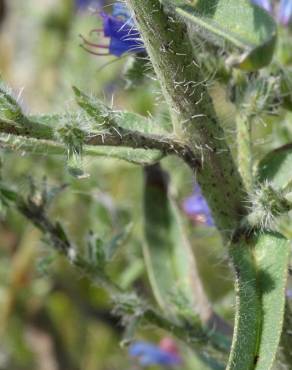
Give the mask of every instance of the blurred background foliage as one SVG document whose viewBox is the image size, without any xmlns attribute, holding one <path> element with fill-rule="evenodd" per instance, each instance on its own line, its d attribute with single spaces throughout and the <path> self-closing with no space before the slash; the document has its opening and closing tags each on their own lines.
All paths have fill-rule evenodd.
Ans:
<svg viewBox="0 0 292 370">
<path fill-rule="evenodd" d="M 1 208 L 0 237 L 0 370 L 72 370 L 76 369 L 93 370 L 138 369 L 139 365 L 127 357 L 127 350 L 120 345 L 124 335 L 124 329 L 120 320 L 112 314 L 106 293 L 82 276 L 48 246 L 39 232 L 15 211 Z M 132 57 L 97 57 L 86 53 L 80 46 L 79 34 L 87 35 L 90 30 L 99 26 L 100 21 L 96 13 L 85 10 L 77 10 L 73 0 L 11 0 L 4 2 L 0 0 L 0 69 L 2 78 L 13 87 L 20 100 L 25 111 L 34 114 L 56 112 L 74 107 L 72 85 L 97 96 L 116 108 L 123 108 L 146 116 L 150 114 L 162 120 L 167 119 L 166 108 L 162 102 L 157 82 L 149 78 L 144 81 L 142 88 L 129 88 L 124 72 L 129 64 L 133 62 Z M 22 152 L 2 151 L 1 177 L 15 185 L 25 194 L 28 190 L 31 177 L 39 186 L 45 177 L 51 186 L 68 184 L 67 188 L 58 196 L 51 210 L 52 219 L 61 219 L 72 240 L 82 249 L 91 230 L 106 242 L 130 225 L 130 234 L 123 242 L 109 268 L 111 277 L 125 288 L 133 289 L 153 300 L 147 279 L 142 254 L 142 202 L 143 174 L 141 168 L 121 161 L 101 157 L 84 159 L 87 177 L 83 179 L 76 179 L 68 174 L 64 158 L 39 156 Z M 219 237 L 214 228 L 195 225 L 189 221 L 189 234 L 206 290 L 217 311 L 232 323 L 233 307 L 232 279 L 226 256 Z M 258 144 L 256 148 L 258 158 L 271 149 L 292 140 L 291 116 L 283 115 L 281 124 L 272 120 L 258 123 L 255 129 Z M 171 190 L 181 204 L 182 200 L 193 191 L 194 180 L 190 172 L 178 159 L 172 157 L 163 160 L 163 165 L 171 174 Z M 215 82 L 211 88 L 222 121 L 230 134 L 230 143 L 234 134 L 233 107 L 227 103 L 222 89 Z M 155 342 L 167 334 L 152 327 L 144 327 L 135 334 L 135 338 L 142 338 Z M 184 359 L 183 369 L 195 369 L 196 361 L 182 345 L 180 349 Z"/>
</svg>

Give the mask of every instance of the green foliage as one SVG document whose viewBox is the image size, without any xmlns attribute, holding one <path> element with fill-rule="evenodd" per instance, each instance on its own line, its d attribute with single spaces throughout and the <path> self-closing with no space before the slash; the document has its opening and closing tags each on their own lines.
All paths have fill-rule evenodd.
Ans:
<svg viewBox="0 0 292 370">
<path fill-rule="evenodd" d="M 25 370 L 40 367 L 52 358 L 60 369 L 83 370 L 132 368 L 123 348 L 118 352 L 118 342 L 126 346 L 140 336 L 155 341 L 169 333 L 184 343 L 179 349 L 184 370 L 197 369 L 232 370 L 267 370 L 291 365 L 290 337 L 291 315 L 288 302 L 280 351 L 277 355 L 283 322 L 291 244 L 278 231 L 283 230 L 282 214 L 286 216 L 287 229 L 291 228 L 290 210 L 292 185 L 291 150 L 292 132 L 289 128 L 291 101 L 291 29 L 280 29 L 269 14 L 245 0 L 127 0 L 148 53 L 126 56 L 115 63 L 106 63 L 77 49 L 75 36 L 94 28 L 93 37 L 99 37 L 100 21 L 93 17 L 92 26 L 86 13 L 75 12 L 72 0 L 64 0 L 38 22 L 41 37 L 39 57 L 34 52 L 34 40 L 24 26 L 14 49 L 20 51 L 14 58 L 34 67 L 24 80 L 25 90 L 21 99 L 4 83 L 0 83 L 0 137 L 1 155 L 0 206 L 1 215 L 0 314 L 0 368 Z M 184 217 L 181 205 L 193 186 L 192 175 L 204 195 L 194 203 L 188 222 Z M 21 74 L 29 72 L 22 66 L 20 74 L 12 60 L 3 69 L 5 78 L 14 86 L 22 84 Z M 204 219 L 202 204 L 206 197 L 218 230 L 199 225 Z M 39 13 L 36 0 L 28 0 L 21 11 Z M 235 293 L 231 292 L 229 262 L 234 273 Z M 73 87 L 75 101 L 66 106 L 72 84 L 81 88 Z M 215 273 L 217 261 L 224 269 L 220 276 Z M 47 343 L 46 351 L 39 351 L 38 343 Z M 279 42 L 274 56 L 275 42 L 279 35 Z M 0 68 L 7 55 L 2 53 Z M 2 365 L 2 352 L 7 358 Z M 235 314 L 234 329 L 230 325 Z"/>
<path fill-rule="evenodd" d="M 243 242 L 231 246 L 230 255 L 232 259 L 235 270 L 236 310 L 234 325 L 234 332 L 232 345 L 227 368 L 229 370 L 233 369 L 240 370 L 253 368 L 256 354 L 261 322 L 261 309 L 260 298 L 257 286 L 256 268 L 252 253 L 252 246 L 248 246 Z"/>
<path fill-rule="evenodd" d="M 94 235 L 89 235 L 87 242 L 86 249 L 86 255 L 84 259 L 84 260 L 93 271 L 95 270 L 100 271 L 104 271 L 106 262 L 105 249 L 104 251 L 103 241 L 99 238 Z M 79 259 L 81 258 L 79 255 Z"/>
<path fill-rule="evenodd" d="M 8 201 L 14 202 L 17 201 L 17 193 L 15 191 L 8 188 L 4 185 L 1 182 L 0 185 L 0 192 L 2 200 L 3 201 L 7 202 Z"/>
<path fill-rule="evenodd" d="M 236 289 L 237 295 L 236 304 L 237 306 L 235 324 L 235 330 L 231 352 L 227 369 L 271 369 L 275 358 L 280 338 L 283 321 L 285 302 L 285 290 L 287 278 L 287 271 L 289 260 L 290 244 L 284 237 L 279 234 L 272 234 L 263 232 L 250 240 L 249 247 L 240 248 L 240 245 L 232 246 L 231 253 L 236 269 L 235 273 L 237 284 Z"/>
<path fill-rule="evenodd" d="M 84 177 L 84 173 L 82 169 L 82 155 L 106 156 L 124 160 L 141 165 L 155 163 L 163 157 L 163 153 L 159 150 L 145 150 L 141 148 L 136 149 L 129 147 L 116 148 L 105 145 L 99 149 L 85 144 L 95 135 L 99 136 L 103 142 L 103 136 L 109 133 L 109 129 L 114 129 L 114 133 L 118 138 L 122 135 L 132 133 L 128 131 L 124 133 L 119 131 L 124 129 L 129 130 L 138 130 L 148 133 L 155 131 L 160 134 L 158 127 L 148 119 L 133 113 L 123 112 L 115 112 L 96 99 L 90 98 L 76 88 L 74 88 L 77 98 L 77 102 L 85 112 L 74 112 L 57 115 L 58 114 L 25 117 L 21 112 L 22 122 L 10 120 L 7 122 L 0 122 L 0 125 L 6 126 L 6 132 L 13 135 L 6 136 L 2 136 L 2 143 L 6 146 L 15 149 L 30 151 L 34 153 L 49 154 L 66 154 L 67 158 L 69 171 L 72 175 L 80 178 Z M 3 105 L 8 113 L 14 117 L 14 110 L 21 111 L 19 106 L 7 92 L 5 98 L 8 102 L 12 101 L 14 105 L 4 103 Z M 98 120 L 97 125 L 91 119 Z M 19 138 L 15 135 L 22 136 Z"/>
<path fill-rule="evenodd" d="M 1 81 L 0 86 L 0 108 L 1 106 L 0 114 L 1 118 L 7 119 L 13 121 L 21 123 L 21 122 L 25 121 L 25 118 L 23 114 L 22 110 L 20 106 L 17 102 L 15 98 L 11 95 L 11 90 L 5 85 L 3 81 Z"/>
<path fill-rule="evenodd" d="M 248 0 L 239 1 L 221 0 L 217 1 L 209 0 L 202 0 L 192 2 L 181 0 L 162 0 L 161 2 L 169 6 L 180 16 L 192 25 L 199 29 L 200 36 L 222 45 L 226 42 L 231 44 L 237 51 L 238 55 L 230 57 L 229 62 L 232 66 L 236 66 L 245 70 L 256 70 L 269 64 L 272 58 L 276 40 L 276 25 L 272 18 L 264 11 L 258 7 L 251 5 Z"/>
<path fill-rule="evenodd" d="M 258 345 L 257 360 L 255 366 L 255 370 L 268 370 L 272 368 L 276 357 L 282 329 L 285 305 L 285 293 L 287 282 L 288 267 L 290 256 L 291 243 L 281 235 L 276 233 L 272 234 L 261 234 L 257 241 L 254 252 L 257 269 L 257 278 L 262 306 L 261 309 L 261 328 L 260 337 Z"/>
<path fill-rule="evenodd" d="M 98 123 L 108 128 L 114 128 L 121 131 L 122 136 L 123 129 L 137 131 L 148 134 L 153 133 L 159 134 L 164 132 L 163 128 L 154 121 L 149 118 L 144 117 L 140 115 L 131 112 L 121 111 L 116 111 L 107 107 L 104 103 L 97 99 L 92 96 L 87 95 L 75 87 L 73 87 L 76 99 L 77 104 L 91 117 Z"/>
<path fill-rule="evenodd" d="M 129 235 L 131 229 L 131 225 L 127 225 L 118 233 L 112 237 L 109 241 L 103 240 L 99 238 L 91 232 L 88 236 L 86 246 L 86 254 L 85 258 L 87 262 L 91 265 L 93 269 L 101 270 L 101 271 L 105 270 L 106 265 L 112 261 L 119 248 L 124 244 Z"/>
<path fill-rule="evenodd" d="M 144 254 L 149 277 L 155 297 L 162 309 L 170 314 L 178 316 L 182 315 L 175 302 L 181 296 L 184 302 L 184 308 L 185 312 L 189 312 L 189 320 L 196 314 L 202 313 L 200 310 L 208 311 L 208 301 L 203 292 L 203 288 L 200 284 L 197 274 L 197 270 L 191 248 L 186 235 L 186 230 L 184 230 L 183 221 L 180 217 L 176 204 L 169 193 L 167 175 L 157 166 L 145 168 L 145 177 L 144 211 L 145 227 L 145 242 L 143 245 Z M 197 296 L 201 293 L 201 297 Z"/>
<path fill-rule="evenodd" d="M 128 63 L 126 65 L 124 76 L 124 77 L 126 81 L 126 89 L 134 89 L 138 87 L 143 83 L 146 78 L 146 72 L 150 73 L 154 73 L 151 69 L 151 65 L 146 57 L 137 57 L 133 56 L 135 57 L 129 59 Z"/>
</svg>

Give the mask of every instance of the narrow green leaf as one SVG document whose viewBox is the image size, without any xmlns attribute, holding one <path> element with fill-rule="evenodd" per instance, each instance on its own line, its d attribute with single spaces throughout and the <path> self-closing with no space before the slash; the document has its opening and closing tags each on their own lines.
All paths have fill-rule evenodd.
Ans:
<svg viewBox="0 0 292 370">
<path fill-rule="evenodd" d="M 18 196 L 17 192 L 13 190 L 8 188 L 8 187 L 4 185 L 0 182 L 0 196 L 1 196 L 6 200 L 13 202 L 16 202 L 18 200 Z"/>
<path fill-rule="evenodd" d="M 280 339 L 283 322 L 285 302 L 285 290 L 287 277 L 290 245 L 289 241 L 280 234 L 265 232 L 253 239 L 250 245 L 243 243 L 237 246 L 233 246 L 230 253 L 235 267 L 236 277 L 236 291 L 237 295 L 236 304 L 236 313 L 234 334 L 232 348 L 227 368 L 227 370 L 244 370 L 248 369 L 263 370 L 267 370 L 271 369 L 276 355 Z"/>
<path fill-rule="evenodd" d="M 112 259 L 115 255 L 120 246 L 122 246 L 128 238 L 132 228 L 132 224 L 131 223 L 127 225 L 124 228 L 112 238 L 109 242 L 104 245 L 105 256 L 107 261 L 111 261 Z"/>
<path fill-rule="evenodd" d="M 12 120 L 18 123 L 26 122 L 25 121 L 25 116 L 24 116 L 21 108 L 16 99 L 12 96 L 12 92 L 10 88 L 7 86 L 0 80 L 0 117 L 5 119 Z"/>
<path fill-rule="evenodd" d="M 288 144 L 281 147 L 269 153 L 262 159 L 258 165 L 258 171 L 257 176 L 259 181 L 262 182 L 266 180 L 270 182 L 275 189 L 281 189 L 288 185 L 292 178 L 292 145 Z"/>
<path fill-rule="evenodd" d="M 247 245 L 243 241 L 232 246 L 229 252 L 235 269 L 236 312 L 235 317 L 234 330 L 232 346 L 228 363 L 226 370 L 242 370 L 253 369 L 254 361 L 256 354 L 257 344 L 260 327 L 260 320 L 261 310 L 259 293 L 257 288 L 256 279 L 256 268 L 252 252 L 252 247 Z"/>
<path fill-rule="evenodd" d="M 136 280 L 140 277 L 141 277 L 145 270 L 144 264 L 142 260 L 139 258 L 135 258 L 137 259 L 131 260 L 131 262 L 128 266 L 119 276 L 119 284 L 122 289 L 129 289 Z"/>
<path fill-rule="evenodd" d="M 56 128 L 59 128 L 61 120 L 66 116 L 63 114 L 58 114 L 54 113 L 56 114 L 47 114 L 29 115 L 27 116 L 30 121 L 35 122 Z M 72 113 L 71 111 L 70 116 L 75 116 L 78 114 L 76 113 L 75 115 L 73 111 Z M 69 115 L 68 113 L 67 118 Z"/>
<path fill-rule="evenodd" d="M 204 37 L 210 41 L 223 46 L 225 41 L 237 49 L 237 56 L 232 58 L 232 65 L 239 67 L 246 70 L 256 70 L 269 64 L 272 58 L 276 40 L 276 24 L 270 15 L 260 8 L 251 4 L 250 0 L 193 0 L 189 1 L 185 0 L 161 0 L 162 3 L 168 6 L 188 22 L 196 26 L 196 32 L 199 27 L 200 36 Z"/>
<path fill-rule="evenodd" d="M 87 114 L 98 122 L 102 124 L 108 125 L 111 127 L 120 127 L 127 130 L 136 131 L 143 133 L 150 134 L 162 134 L 166 132 L 154 121 L 150 119 L 135 113 L 123 111 L 114 110 L 108 107 L 102 102 L 98 99 L 92 96 L 90 96 L 82 92 L 78 88 L 74 87 L 73 88 L 76 98 L 77 103 Z"/>
<path fill-rule="evenodd" d="M 258 271 L 258 282 L 261 292 L 262 314 L 261 332 L 259 345 L 259 349 L 257 355 L 255 370 L 269 370 L 272 368 L 276 355 L 281 335 L 284 317 L 285 305 L 285 293 L 287 280 L 289 259 L 290 255 L 291 243 L 280 234 L 265 233 L 259 236 L 256 245 L 254 253 Z"/>
<path fill-rule="evenodd" d="M 110 110 L 104 103 L 92 96 L 87 95 L 80 90 L 76 87 L 73 86 L 73 89 L 75 96 L 77 104 L 91 117 L 93 118 L 99 123 L 103 124 L 106 118 L 107 119 L 108 119 L 111 112 Z"/>
<path fill-rule="evenodd" d="M 145 173 L 144 207 L 145 235 L 145 242 L 143 248 L 144 255 L 149 276 L 156 300 L 161 307 L 168 313 L 177 313 L 181 301 L 184 308 L 196 314 L 205 315 L 200 310 L 204 307 L 205 313 L 210 312 L 209 303 L 197 274 L 197 269 L 190 245 L 188 241 L 178 209 L 168 193 L 166 174 L 157 165 L 146 168 Z"/>
<path fill-rule="evenodd" d="M 90 233 L 87 238 L 86 253 L 85 259 L 89 265 L 90 265 L 94 268 L 95 267 L 102 270 L 105 268 L 106 264 L 106 255 L 104 247 L 104 243 L 103 240 L 98 237 L 94 234 Z"/>
<path fill-rule="evenodd" d="M 84 155 L 103 156 L 103 157 L 114 158 L 126 161 L 133 164 L 144 165 L 148 165 L 156 163 L 160 161 L 164 156 L 162 152 L 158 150 L 141 149 L 137 149 L 122 147 L 108 147 L 110 146 L 94 147 L 96 148 L 85 146 L 84 149 Z"/>
<path fill-rule="evenodd" d="M 156 121 L 154 121 L 149 118 L 144 117 L 138 114 L 132 112 L 120 111 L 116 111 L 115 114 L 115 120 L 118 126 L 129 130 L 141 132 L 147 134 L 168 134 L 162 127 L 158 125 Z"/>
</svg>

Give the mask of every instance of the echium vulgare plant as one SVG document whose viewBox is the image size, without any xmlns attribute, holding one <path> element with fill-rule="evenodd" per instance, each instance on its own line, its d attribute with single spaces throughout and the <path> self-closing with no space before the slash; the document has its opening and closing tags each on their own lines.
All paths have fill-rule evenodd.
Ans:
<svg viewBox="0 0 292 370">
<path fill-rule="evenodd" d="M 289 25 L 292 11 L 292 1 L 206 0 L 128 0 L 114 4 L 112 14 L 101 10 L 98 14 L 104 26 L 91 32 L 92 40 L 83 39 L 85 48 L 96 54 L 126 55 L 134 60 L 130 77 L 146 73 L 157 79 L 170 114 L 171 130 L 166 130 L 159 117 L 146 118 L 134 113 L 113 110 L 100 101 L 74 87 L 74 92 L 80 111 L 46 117 L 26 115 L 9 89 L 2 83 L 0 93 L 0 117 L 1 147 L 66 157 L 70 173 L 83 178 L 82 157 L 110 156 L 141 165 L 144 172 L 144 235 L 143 252 L 150 282 L 156 302 L 156 307 L 134 292 L 125 291 L 108 277 L 107 268 L 118 240 L 125 237 L 126 231 L 108 245 L 102 245 L 93 238 L 87 243 L 87 253 L 81 252 L 70 239 L 61 223 L 51 220 L 47 212 L 48 203 L 58 190 L 32 187 L 32 193 L 26 198 L 2 179 L 0 185 L 1 202 L 6 207 L 13 207 L 44 233 L 51 244 L 90 279 L 101 284 L 109 293 L 117 314 L 122 316 L 132 329 L 143 323 L 150 323 L 171 333 L 189 346 L 200 359 L 205 369 L 249 370 L 292 369 L 292 313 L 285 298 L 291 246 L 289 228 L 280 226 L 289 223 L 292 186 L 292 143 L 288 142 L 259 158 L 255 136 L 257 125 L 279 120 L 292 109 L 292 33 Z M 165 156 L 177 156 L 190 168 L 196 181 L 194 194 L 184 202 L 183 208 L 193 221 L 218 230 L 234 273 L 235 315 L 233 328 L 214 310 L 200 279 L 195 257 L 192 253 L 182 220 L 183 210 L 178 207 L 169 191 L 169 176 L 159 164 Z M 213 85 L 224 92 L 233 112 L 233 127 L 226 126 L 220 116 Z M 134 356 L 142 356 L 144 363 L 151 363 L 153 356 L 163 356 L 151 345 L 137 344 L 129 349 Z"/>
</svg>

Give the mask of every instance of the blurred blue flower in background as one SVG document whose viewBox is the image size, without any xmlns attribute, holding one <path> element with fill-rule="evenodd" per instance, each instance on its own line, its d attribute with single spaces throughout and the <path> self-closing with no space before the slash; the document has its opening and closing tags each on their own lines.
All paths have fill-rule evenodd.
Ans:
<svg viewBox="0 0 292 370">
<path fill-rule="evenodd" d="M 82 10 L 86 9 L 90 7 L 94 7 L 96 9 L 101 9 L 104 4 L 104 0 L 75 0 L 75 5 L 76 9 L 81 10 Z"/>
<path fill-rule="evenodd" d="M 181 364 L 181 359 L 174 347 L 172 348 L 165 345 L 164 348 L 160 348 L 164 346 L 157 346 L 153 344 L 143 341 L 139 341 L 132 344 L 129 348 L 129 355 L 133 357 L 138 357 L 140 365 L 145 366 L 159 365 L 166 366 L 178 365 Z"/>
<path fill-rule="evenodd" d="M 91 34 L 96 33 L 98 34 L 103 33 L 104 37 L 109 39 L 109 43 L 106 45 L 94 43 L 89 41 L 82 37 L 84 44 L 82 47 L 89 52 L 95 55 L 107 55 L 111 54 L 119 57 L 126 53 L 134 53 L 145 52 L 145 48 L 138 31 L 135 26 L 134 21 L 129 12 L 129 11 L 124 3 L 114 3 L 112 14 L 101 12 L 99 13 L 102 18 L 103 24 L 103 29 L 95 29 L 91 31 Z"/>
<path fill-rule="evenodd" d="M 204 224 L 208 226 L 214 226 L 214 222 L 208 205 L 205 199 L 202 194 L 201 190 L 198 184 L 196 184 L 192 195 L 184 200 L 183 205 L 183 209 L 188 216 L 196 222 L 202 224 Z"/>
<path fill-rule="evenodd" d="M 281 0 L 280 3 L 278 17 L 279 21 L 284 25 L 288 25 L 291 20 L 292 16 L 292 0 Z"/>
<path fill-rule="evenodd" d="M 287 26 L 290 22 L 292 18 L 292 0 L 280 0 L 280 3 L 278 9 L 278 13 L 277 17 L 280 23 Z M 251 0 L 253 4 L 257 5 L 263 8 L 269 12 L 272 13 L 273 9 L 272 4 L 270 0 Z"/>
</svg>

